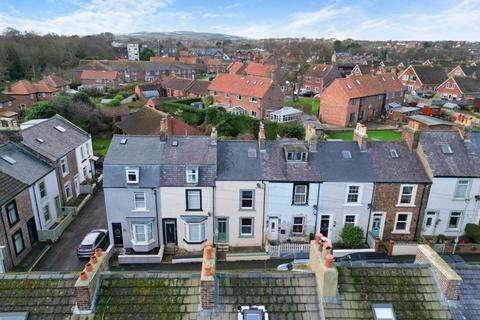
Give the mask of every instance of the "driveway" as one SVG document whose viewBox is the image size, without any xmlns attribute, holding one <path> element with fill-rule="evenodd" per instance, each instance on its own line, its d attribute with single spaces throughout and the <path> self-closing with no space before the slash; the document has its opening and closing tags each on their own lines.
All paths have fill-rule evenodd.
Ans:
<svg viewBox="0 0 480 320">
<path fill-rule="evenodd" d="M 107 223 L 105 206 L 103 189 L 100 189 L 87 203 L 80 212 L 79 214 L 56 242 L 52 244 L 45 256 L 41 259 L 34 269 L 34 271 L 81 271 L 88 259 L 77 259 L 76 252 L 84 236 L 92 229 L 107 228 Z"/>
</svg>

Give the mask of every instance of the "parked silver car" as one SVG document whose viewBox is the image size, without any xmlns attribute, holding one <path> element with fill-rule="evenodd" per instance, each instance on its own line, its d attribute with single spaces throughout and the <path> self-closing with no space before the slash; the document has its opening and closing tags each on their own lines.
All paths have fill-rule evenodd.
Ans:
<svg viewBox="0 0 480 320">
<path fill-rule="evenodd" d="M 103 249 L 108 240 L 108 229 L 94 229 L 87 234 L 82 241 L 78 249 L 77 254 L 78 258 L 87 258 L 92 256 L 97 248 Z"/>
</svg>

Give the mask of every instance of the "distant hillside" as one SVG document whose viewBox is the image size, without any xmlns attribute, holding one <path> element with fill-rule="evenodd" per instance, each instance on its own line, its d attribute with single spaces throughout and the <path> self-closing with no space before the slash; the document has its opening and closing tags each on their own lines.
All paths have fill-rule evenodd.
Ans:
<svg viewBox="0 0 480 320">
<path fill-rule="evenodd" d="M 204 41 L 208 42 L 229 40 L 234 41 L 242 41 L 248 39 L 236 36 L 217 33 L 192 32 L 190 31 L 175 31 L 173 32 L 139 32 L 127 34 L 116 35 L 114 36 L 115 40 L 120 41 L 127 41 L 136 39 L 146 41 L 155 41 L 160 40 L 174 39 L 178 41 L 196 41 L 200 42 Z"/>
</svg>

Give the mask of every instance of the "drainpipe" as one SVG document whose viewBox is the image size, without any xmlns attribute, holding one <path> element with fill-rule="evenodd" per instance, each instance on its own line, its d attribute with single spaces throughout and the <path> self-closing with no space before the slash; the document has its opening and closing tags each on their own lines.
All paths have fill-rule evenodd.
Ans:
<svg viewBox="0 0 480 320">
<path fill-rule="evenodd" d="M 212 237 L 213 237 L 212 242 L 214 242 L 213 240 L 215 240 L 215 211 L 216 207 L 215 204 L 216 196 L 215 198 L 216 192 L 216 188 L 215 184 L 212 188 L 212 224 L 213 228 L 212 229 Z"/>
<path fill-rule="evenodd" d="M 317 195 L 316 210 L 315 224 L 314 233 L 314 237 L 317 233 L 317 227 L 319 215 L 319 200 L 320 188 L 321 182 L 318 183 L 317 191 Z"/>
<path fill-rule="evenodd" d="M 4 247 L 8 253 L 9 256 L 12 263 L 12 265 L 14 265 L 14 261 L 13 257 L 9 243 L 9 237 L 7 233 L 6 227 L 4 222 L 2 219 L 2 223 L 4 232 L 6 239 L 5 247 Z M 6 268 L 4 262 L 5 261 L 0 261 L 0 273 L 6 273 Z M 0 252 L 0 256 L 1 258 L 5 250 L 2 252 Z M 4 250 L 3 249 L 1 245 L 0 247 L 0 251 Z M 2 271 L 2 266 L 3 268 L 3 272 Z M 7 219 L 8 221 L 8 216 Z"/>
<path fill-rule="evenodd" d="M 262 247 L 265 248 L 265 241 L 266 243 L 265 236 L 265 230 L 266 212 L 266 185 L 264 181 L 262 181 L 263 189 L 263 206 L 262 225 Z"/>
<path fill-rule="evenodd" d="M 367 243 L 368 239 L 368 236 L 370 224 L 372 214 L 372 210 L 374 199 L 376 188 L 376 183 L 374 183 L 373 188 L 371 201 L 369 207 L 369 214 L 367 226 L 365 242 Z M 386 220 L 386 215 L 385 218 Z"/>
<path fill-rule="evenodd" d="M 156 214 L 157 224 L 156 222 L 157 230 L 157 235 L 159 242 L 159 247 L 161 242 L 165 242 L 163 240 L 163 231 L 162 234 L 162 238 L 160 241 L 160 229 L 159 224 L 162 223 L 159 218 L 159 211 L 158 202 L 157 195 L 158 197 L 157 190 L 154 188 L 152 188 L 153 193 L 154 191 L 155 199 Z"/>
<path fill-rule="evenodd" d="M 419 215 L 417 223 L 415 227 L 414 236 L 414 241 L 417 237 L 417 235 L 419 224 L 423 223 L 423 219 L 424 215 L 422 213 L 423 211 L 424 213 L 426 208 L 423 208 L 423 202 L 427 186 L 427 184 L 424 184 L 424 186 L 421 198 L 420 206 Z"/>
<path fill-rule="evenodd" d="M 35 205 L 37 209 L 37 217 L 40 229 L 39 227 L 39 229 L 42 230 L 42 225 L 39 213 L 40 213 L 39 207 L 38 204 L 36 192 L 35 188 L 35 184 L 34 182 L 32 189 L 33 187 L 33 192 L 35 201 Z"/>
</svg>

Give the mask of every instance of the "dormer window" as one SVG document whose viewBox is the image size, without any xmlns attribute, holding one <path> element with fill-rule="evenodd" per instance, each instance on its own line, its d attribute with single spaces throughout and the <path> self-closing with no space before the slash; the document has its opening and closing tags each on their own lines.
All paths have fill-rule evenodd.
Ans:
<svg viewBox="0 0 480 320">
<path fill-rule="evenodd" d="M 186 170 L 186 179 L 187 183 L 198 183 L 198 167 L 188 167 Z"/>
<path fill-rule="evenodd" d="M 133 169 L 127 169 L 126 172 L 126 179 L 128 184 L 134 184 L 139 183 L 139 169 L 137 168 Z"/>
<path fill-rule="evenodd" d="M 307 153 L 305 152 L 287 152 L 287 160 L 290 161 L 306 161 L 307 159 Z"/>
</svg>

